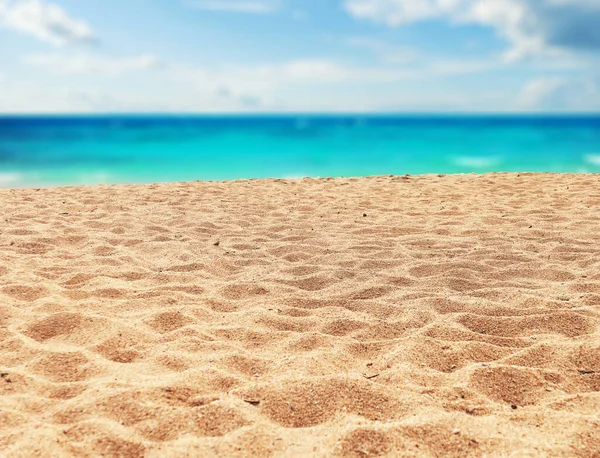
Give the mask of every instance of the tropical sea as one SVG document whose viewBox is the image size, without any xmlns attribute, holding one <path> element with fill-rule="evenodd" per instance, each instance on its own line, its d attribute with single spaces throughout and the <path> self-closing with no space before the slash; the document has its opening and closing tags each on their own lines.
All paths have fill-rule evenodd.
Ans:
<svg viewBox="0 0 600 458">
<path fill-rule="evenodd" d="M 385 174 L 472 173 L 511 171 L 600 173 L 600 116 L 550 116 L 376 115 L 271 115 L 251 116 L 106 115 L 102 116 L 0 116 L 0 187 L 50 186 L 107 183 L 140 183 L 201 180 L 226 180 L 271 177 L 280 178 L 381 175 Z"/>
</svg>

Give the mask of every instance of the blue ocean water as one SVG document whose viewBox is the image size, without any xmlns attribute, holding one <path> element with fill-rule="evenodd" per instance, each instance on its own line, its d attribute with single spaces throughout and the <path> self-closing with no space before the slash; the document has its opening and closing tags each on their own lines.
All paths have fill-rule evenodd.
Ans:
<svg viewBox="0 0 600 458">
<path fill-rule="evenodd" d="M 43 186 L 106 183 L 138 183 L 198 180 L 225 180 L 245 178 L 321 176 L 360 176 L 390 174 L 459 173 L 505 171 L 600 172 L 600 116 L 426 116 L 390 115 L 180 116 L 8 116 L 0 117 L 0 187 Z"/>
</svg>

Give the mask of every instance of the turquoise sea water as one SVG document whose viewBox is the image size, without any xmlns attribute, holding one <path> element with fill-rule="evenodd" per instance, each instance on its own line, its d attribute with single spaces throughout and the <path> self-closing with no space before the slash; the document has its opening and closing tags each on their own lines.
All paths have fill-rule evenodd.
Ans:
<svg viewBox="0 0 600 458">
<path fill-rule="evenodd" d="M 501 171 L 600 172 L 600 116 L 539 117 L 533 116 L 412 116 L 377 115 L 275 116 L 98 116 L 0 117 L 0 187 L 41 186 L 106 183 L 143 183 L 164 181 L 223 180 L 244 178 L 322 176 L 359 176 L 389 174 L 458 173 Z"/>
</svg>

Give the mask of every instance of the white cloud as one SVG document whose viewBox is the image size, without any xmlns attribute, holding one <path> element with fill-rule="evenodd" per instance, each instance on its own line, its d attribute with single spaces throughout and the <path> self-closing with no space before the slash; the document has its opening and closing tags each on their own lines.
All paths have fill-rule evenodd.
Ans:
<svg viewBox="0 0 600 458">
<path fill-rule="evenodd" d="M 417 56 L 415 51 L 409 48 L 391 44 L 391 43 L 368 37 L 354 37 L 347 40 L 348 45 L 367 50 L 375 54 L 382 60 L 388 63 L 399 64 L 404 64 L 415 60 Z"/>
<path fill-rule="evenodd" d="M 40 0 L 0 0 L 0 27 L 12 29 L 24 33 L 32 35 L 41 40 L 56 46 L 61 46 L 67 44 L 88 42 L 94 39 L 94 33 L 88 24 L 84 21 L 72 18 L 58 5 Z"/>
<path fill-rule="evenodd" d="M 118 76 L 124 73 L 134 71 L 144 70 L 157 67 L 159 63 L 158 59 L 152 55 L 142 55 L 130 58 L 114 58 L 87 54 L 66 55 L 56 54 L 46 54 L 44 55 L 38 55 L 28 56 L 23 59 L 25 63 L 46 68 L 56 73 L 67 74 L 97 75 L 108 76 Z"/>
<path fill-rule="evenodd" d="M 186 67 L 171 69 L 164 67 L 143 79 L 143 89 L 139 89 L 131 80 L 97 81 L 81 80 L 67 85 L 49 81 L 37 83 L 6 79 L 0 86 L 0 113 L 79 113 L 160 112 L 171 113 L 300 112 L 379 112 L 383 111 L 422 112 L 442 111 L 449 112 L 468 111 L 472 112 L 507 111 L 511 102 L 504 93 L 474 91 L 467 94 L 440 88 L 435 79 L 423 86 L 416 82 L 400 81 L 388 84 L 345 81 L 337 83 L 321 84 L 304 80 L 271 77 L 269 81 L 244 81 L 236 78 L 237 73 Z M 246 74 L 256 75 L 255 69 L 248 68 Z"/>
<path fill-rule="evenodd" d="M 84 106 L 74 103 L 66 97 L 67 89 L 21 81 L 5 77 L 0 83 L 0 112 L 5 113 L 61 113 L 82 111 L 86 111 Z"/>
<path fill-rule="evenodd" d="M 432 61 L 427 68 L 419 77 L 423 78 L 428 75 L 435 76 L 447 76 L 479 73 L 495 69 L 499 67 L 503 67 L 503 63 L 496 60 L 458 60 L 441 59 Z"/>
<path fill-rule="evenodd" d="M 518 97 L 517 101 L 519 108 L 532 111 L 548 111 L 565 112 L 569 111 L 584 112 L 600 112 L 600 77 L 586 76 L 577 78 L 551 77 L 543 77 L 535 79 L 526 84 Z"/>
<path fill-rule="evenodd" d="M 368 89 L 375 87 L 379 92 L 382 84 L 391 84 L 411 76 L 401 71 L 383 67 L 357 66 L 340 62 L 317 59 L 303 59 L 262 65 L 236 66 L 232 65 L 215 68 L 173 63 L 162 64 L 156 71 L 144 74 L 143 90 L 131 85 L 131 80 L 103 81 L 97 78 L 72 79 L 69 84 L 59 83 L 54 80 L 36 83 L 7 78 L 0 86 L 0 111 L 18 113 L 37 112 L 183 112 L 314 111 L 342 111 L 346 109 L 356 111 L 374 109 L 378 104 L 390 102 L 389 96 L 373 96 Z M 67 56 L 58 54 L 28 57 L 27 62 L 33 65 L 40 65 L 53 71 L 72 74 L 83 73 L 91 75 L 110 76 L 151 66 L 156 60 L 148 58 L 115 59 L 86 55 Z"/>
<path fill-rule="evenodd" d="M 566 83 L 563 77 L 546 77 L 544 78 L 538 78 L 531 81 L 523 88 L 519 97 L 519 104 L 525 109 L 535 109 L 542 104 L 543 100 L 549 96 Z"/>
<path fill-rule="evenodd" d="M 184 2 L 186 6 L 202 10 L 209 11 L 235 13 L 264 14 L 274 12 L 279 6 L 279 2 L 275 0 L 188 0 Z"/>
<path fill-rule="evenodd" d="M 353 37 L 346 40 L 347 44 L 353 47 L 367 50 L 374 54 L 380 60 L 386 64 L 391 64 L 385 68 L 394 68 L 399 69 L 402 65 L 405 69 L 402 74 L 403 78 L 410 79 L 428 79 L 439 76 L 447 76 L 479 73 L 503 67 L 507 63 L 494 59 L 448 59 L 441 56 L 424 56 L 409 48 L 392 44 L 388 42 L 367 37 Z"/>
<path fill-rule="evenodd" d="M 47 82 L 40 83 L 26 82 L 7 78 L 0 85 L 0 113 L 22 114 L 31 113 L 49 114 L 123 112 L 149 112 L 176 111 L 186 101 L 189 94 L 176 94 L 172 91 L 166 92 L 163 86 L 155 82 L 149 83 L 153 91 L 137 91 L 129 85 L 119 86 L 115 84 L 103 85 L 91 85 L 84 82 L 76 84 L 55 84 Z"/>
<path fill-rule="evenodd" d="M 265 111 L 420 111 L 506 111 L 511 101 L 503 92 L 487 92 L 451 93 L 439 85 L 439 76 L 459 73 L 466 66 L 446 61 L 434 69 L 431 64 L 422 68 L 410 68 L 369 65 L 353 65 L 348 63 L 316 59 L 306 59 L 247 67 L 231 66 L 214 69 L 180 65 L 165 69 L 166 86 L 186 90 L 189 96 L 182 109 L 188 112 L 188 106 L 197 106 L 200 100 L 212 109 L 228 111 L 255 108 Z M 482 69 L 481 65 L 474 63 L 463 71 L 470 72 Z M 253 104 L 243 104 L 244 100 Z"/>
<path fill-rule="evenodd" d="M 207 67 L 176 63 L 164 63 L 155 71 L 147 72 L 141 77 L 106 80 L 90 77 L 64 80 L 44 78 L 37 83 L 7 78 L 0 84 L 0 111 L 5 112 L 217 112 L 282 112 L 321 111 L 325 112 L 398 111 L 473 111 L 506 110 L 509 102 L 504 93 L 452 93 L 439 86 L 439 76 L 461 71 L 461 66 L 447 62 L 442 65 L 406 69 L 383 65 L 363 65 L 320 59 L 302 59 L 260 65 Z M 27 63 L 44 66 L 54 72 L 81 73 L 108 77 L 153 66 L 156 62 L 154 58 L 109 59 L 99 56 L 50 54 L 28 57 Z"/>
<path fill-rule="evenodd" d="M 537 54 L 559 54 L 567 50 L 579 50 L 600 49 L 600 1 L 596 0 L 346 0 L 345 6 L 348 12 L 356 18 L 367 19 L 396 26 L 429 19 L 447 19 L 453 23 L 474 23 L 491 27 L 511 43 L 511 48 L 506 55 L 507 60 L 514 60 Z"/>
<path fill-rule="evenodd" d="M 398 80 L 406 75 L 406 72 L 397 69 L 383 68 L 362 67 L 350 66 L 332 61 L 315 59 L 316 60 L 295 60 L 279 65 L 263 67 L 261 70 L 275 78 L 284 81 L 295 82 L 295 81 L 323 83 L 360 82 L 358 81 L 371 82 L 382 82 Z"/>
<path fill-rule="evenodd" d="M 411 75 L 407 71 L 383 67 L 367 67 L 355 66 L 323 59 L 300 59 L 284 62 L 264 65 L 248 66 L 228 66 L 217 69 L 209 69 L 185 65 L 173 66 L 167 72 L 172 78 L 204 88 L 209 88 L 216 93 L 226 91 L 234 95 L 246 95 L 261 96 L 266 93 L 270 93 L 275 89 L 286 85 L 319 86 L 347 83 L 380 83 L 397 81 Z"/>
<path fill-rule="evenodd" d="M 393 26 L 404 24 L 432 17 L 441 14 L 441 8 L 437 3 L 430 0 L 410 0 L 406 1 L 400 0 L 350 0 L 346 2 L 346 8 L 350 14 L 356 17 L 364 19 L 370 19 L 379 22 L 383 22 Z"/>
</svg>

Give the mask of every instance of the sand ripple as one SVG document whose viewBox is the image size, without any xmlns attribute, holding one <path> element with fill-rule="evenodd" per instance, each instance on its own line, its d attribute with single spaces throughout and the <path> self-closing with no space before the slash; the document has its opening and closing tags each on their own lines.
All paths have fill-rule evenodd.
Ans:
<svg viewBox="0 0 600 458">
<path fill-rule="evenodd" d="M 0 446 L 6 456 L 105 456 L 109 457 L 220 456 L 600 456 L 600 180 L 594 175 L 492 174 L 479 176 L 378 177 L 358 179 L 252 180 L 227 183 L 184 183 L 141 186 L 104 186 L 0 191 Z"/>
</svg>

